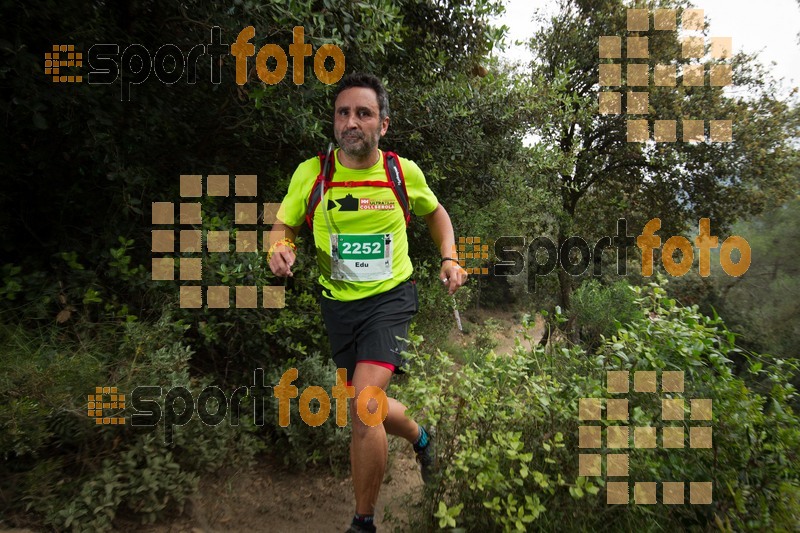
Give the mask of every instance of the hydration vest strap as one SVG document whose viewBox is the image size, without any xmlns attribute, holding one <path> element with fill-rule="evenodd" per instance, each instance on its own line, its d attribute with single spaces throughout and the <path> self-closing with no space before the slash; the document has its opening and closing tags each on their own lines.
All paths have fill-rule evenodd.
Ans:
<svg viewBox="0 0 800 533">
<path fill-rule="evenodd" d="M 306 216 L 306 222 L 310 229 L 313 229 L 313 216 L 316 209 L 321 200 L 320 182 L 326 177 L 323 174 L 323 170 L 325 166 L 326 155 L 321 152 L 318 155 L 320 162 L 320 171 L 311 189 L 307 203 Z M 330 167 L 329 176 L 326 185 L 330 185 L 332 178 L 335 166 L 332 161 Z"/>
<path fill-rule="evenodd" d="M 386 151 L 384 155 L 384 168 L 388 181 L 359 181 L 337 182 L 332 181 L 335 168 L 335 164 L 331 161 L 329 176 L 322 176 L 325 165 L 326 154 L 319 153 L 320 165 L 320 172 L 313 185 L 308 198 L 306 213 L 306 221 L 309 228 L 313 230 L 313 216 L 322 198 L 320 192 L 320 183 L 325 179 L 325 187 L 355 187 L 360 186 L 391 187 L 402 209 L 406 226 L 410 223 L 410 211 L 408 195 L 405 184 L 404 176 L 399 161 L 399 156 L 393 152 Z"/>
<path fill-rule="evenodd" d="M 410 210 L 408 194 L 406 188 L 405 181 L 399 161 L 399 156 L 393 152 L 385 152 L 384 157 L 384 165 L 387 176 L 397 199 L 400 204 L 404 214 L 406 226 L 410 223 Z"/>
<path fill-rule="evenodd" d="M 326 188 L 337 187 L 355 187 L 362 186 L 385 187 L 393 187 L 389 181 L 349 181 L 345 182 L 331 182 L 326 185 Z"/>
</svg>

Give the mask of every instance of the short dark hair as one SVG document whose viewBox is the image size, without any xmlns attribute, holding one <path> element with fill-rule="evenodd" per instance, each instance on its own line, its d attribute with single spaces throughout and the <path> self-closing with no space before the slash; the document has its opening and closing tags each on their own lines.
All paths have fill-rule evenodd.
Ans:
<svg viewBox="0 0 800 533">
<path fill-rule="evenodd" d="M 388 94 L 379 78 L 371 74 L 357 72 L 346 75 L 340 82 L 333 96 L 333 101 L 334 105 L 340 93 L 349 88 L 356 87 L 363 87 L 373 89 L 376 94 L 379 106 L 380 121 L 389 115 L 389 105 Z"/>
</svg>

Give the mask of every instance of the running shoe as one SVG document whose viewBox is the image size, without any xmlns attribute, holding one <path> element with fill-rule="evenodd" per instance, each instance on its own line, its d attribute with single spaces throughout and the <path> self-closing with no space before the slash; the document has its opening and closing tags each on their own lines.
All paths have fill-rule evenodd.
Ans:
<svg viewBox="0 0 800 533">
<path fill-rule="evenodd" d="M 432 429 L 427 429 L 429 438 L 427 446 L 416 453 L 416 461 L 420 464 L 420 468 L 423 481 L 426 484 L 430 483 L 438 470 L 438 464 L 436 456 L 435 437 L 435 431 Z"/>
</svg>

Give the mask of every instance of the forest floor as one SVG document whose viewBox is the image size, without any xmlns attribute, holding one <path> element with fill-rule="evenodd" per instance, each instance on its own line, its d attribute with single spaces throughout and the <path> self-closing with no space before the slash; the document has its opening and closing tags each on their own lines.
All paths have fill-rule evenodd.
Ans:
<svg viewBox="0 0 800 533">
<path fill-rule="evenodd" d="M 150 533 L 210 533 L 226 531 L 249 532 L 308 533 L 345 531 L 350 523 L 355 504 L 350 477 L 336 477 L 327 469 L 310 469 L 303 472 L 293 472 L 270 462 L 262 461 L 249 470 L 219 473 L 201 480 L 198 493 L 186 507 L 183 514 L 146 528 L 136 523 L 120 524 L 120 531 Z M 407 531 L 408 509 L 415 504 L 414 499 L 422 495 L 422 482 L 411 446 L 407 442 L 390 437 L 390 457 L 376 512 L 376 525 L 383 531 Z"/>
</svg>

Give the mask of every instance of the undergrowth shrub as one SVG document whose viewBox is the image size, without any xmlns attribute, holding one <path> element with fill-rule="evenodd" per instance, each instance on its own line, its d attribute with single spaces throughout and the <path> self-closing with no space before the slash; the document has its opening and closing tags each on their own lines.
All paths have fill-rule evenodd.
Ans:
<svg viewBox="0 0 800 533">
<path fill-rule="evenodd" d="M 484 324 L 470 328 L 474 334 L 469 344 L 462 350 L 462 354 L 448 354 L 455 355 L 456 362 L 460 362 L 471 363 L 483 359 L 490 351 L 494 349 L 500 344 L 496 337 L 497 333 L 502 329 L 499 321 L 493 318 L 489 318 L 484 321 Z"/>
<path fill-rule="evenodd" d="M 424 260 L 415 265 L 415 277 L 417 284 L 419 300 L 419 311 L 414 320 L 413 326 L 418 330 L 425 329 L 423 348 L 432 350 L 436 347 L 447 343 L 448 337 L 456 326 L 454 314 L 454 307 L 459 310 L 461 316 L 470 305 L 473 297 L 473 293 L 469 285 L 461 287 L 454 296 L 449 296 L 443 284 L 439 278 L 439 265 Z M 462 326 L 468 327 L 468 325 L 462 316 Z"/>
<path fill-rule="evenodd" d="M 574 292 L 571 299 L 571 306 L 572 314 L 576 319 L 583 344 L 590 347 L 595 346 L 600 342 L 601 337 L 609 337 L 614 334 L 620 325 L 626 325 L 632 320 L 640 316 L 641 311 L 635 301 L 635 296 L 629 285 L 623 281 L 618 281 L 610 285 L 603 285 L 596 280 L 590 279 L 581 284 Z"/>
<path fill-rule="evenodd" d="M 129 417 L 124 425 L 97 425 L 87 414 L 87 397 L 98 386 L 115 386 L 126 395 L 139 385 L 161 386 L 163 392 L 158 402 L 163 414 L 165 393 L 172 387 L 185 386 L 195 397 L 211 380 L 193 378 L 188 374 L 192 350 L 180 340 L 186 326 L 166 315 L 158 323 L 146 325 L 134 321 L 107 326 L 107 335 L 76 341 L 55 328 L 43 328 L 34 333 L 19 326 L 0 326 L 0 441 L 0 492 L 5 514 L 13 525 L 33 526 L 44 525 L 59 530 L 94 531 L 111 529 L 116 516 L 129 515 L 149 523 L 169 511 L 180 510 L 186 498 L 196 490 L 199 474 L 226 465 L 247 464 L 263 445 L 251 435 L 252 422 L 233 427 L 226 422 L 208 427 L 195 416 L 185 425 L 176 427 L 172 445 L 165 444 L 162 421 L 156 428 L 131 427 Z M 115 416 L 130 416 L 130 395 L 127 407 Z"/>
<path fill-rule="evenodd" d="M 701 315 L 695 307 L 679 307 L 657 283 L 645 288 L 634 288 L 640 317 L 617 329 L 594 353 L 586 353 L 581 347 L 555 344 L 548 348 L 534 346 L 529 352 L 519 346 L 511 356 L 498 356 L 489 351 L 469 364 L 456 364 L 447 353 L 411 351 L 412 370 L 399 396 L 413 415 L 436 427 L 441 471 L 415 521 L 420 528 L 463 528 L 468 531 L 561 530 L 577 531 L 684 530 L 790 530 L 799 523 L 800 425 L 789 404 L 795 393 L 789 381 L 795 363 L 780 360 L 768 368 L 758 356 L 751 356 L 747 376 L 734 376 L 728 355 L 736 351 L 735 338 L 718 319 Z M 580 398 L 611 398 L 605 387 L 608 370 L 630 371 L 629 426 L 682 426 L 685 437 L 685 449 L 643 448 L 610 451 L 629 454 L 629 482 L 685 481 L 686 505 L 607 505 L 604 477 L 578 477 L 579 453 L 605 453 L 605 449 L 586 450 L 578 447 L 578 425 L 609 425 L 607 421 L 587 422 L 578 420 Z M 684 393 L 633 393 L 633 371 L 661 371 L 684 371 Z M 687 411 L 683 421 L 661 421 L 661 398 L 682 397 Z M 689 505 L 689 481 L 712 481 L 712 505 Z M 712 425 L 712 449 L 689 448 L 689 426 Z M 692 398 L 712 399 L 713 421 L 691 421 L 689 407 Z"/>
<path fill-rule="evenodd" d="M 284 368 L 275 368 L 268 376 L 267 382 L 277 385 L 283 373 L 291 368 L 296 368 L 298 372 L 297 380 L 292 383 L 298 390 L 298 397 L 290 400 L 290 421 L 288 427 L 281 427 L 278 422 L 278 401 L 274 398 L 269 399 L 266 411 L 266 423 L 273 434 L 272 439 L 282 458 L 285 465 L 303 469 L 309 465 L 326 464 L 336 473 L 341 475 L 348 472 L 349 462 L 350 426 L 340 427 L 336 424 L 336 400 L 332 396 L 332 389 L 336 382 L 336 366 L 332 359 L 316 352 L 301 360 L 290 359 Z M 303 421 L 299 412 L 300 396 L 308 386 L 317 386 L 323 389 L 330 399 L 330 415 L 320 426 L 314 427 L 310 426 Z M 317 413 L 320 407 L 319 400 L 312 400 L 310 407 L 311 413 Z"/>
</svg>

